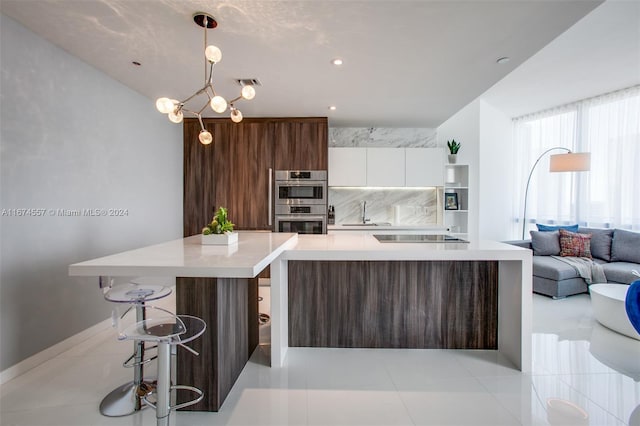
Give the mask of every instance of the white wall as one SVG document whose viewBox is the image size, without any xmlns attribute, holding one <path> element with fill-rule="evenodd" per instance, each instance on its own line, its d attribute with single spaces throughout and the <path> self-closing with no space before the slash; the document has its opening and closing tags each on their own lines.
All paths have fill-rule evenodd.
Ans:
<svg viewBox="0 0 640 426">
<path fill-rule="evenodd" d="M 515 239 L 512 233 L 514 225 L 512 207 L 512 196 L 517 192 L 513 186 L 514 182 L 513 146 L 512 141 L 512 123 L 510 118 L 483 100 L 480 100 L 480 144 L 478 164 L 479 176 L 478 194 L 479 200 L 478 208 L 479 238 L 503 241 Z"/>
<path fill-rule="evenodd" d="M 94 278 L 70 278 L 67 273 L 68 264 L 178 237 L 182 235 L 182 129 L 156 112 L 152 101 L 131 90 L 38 36 L 8 17 L 0 14 L 2 79 L 1 84 L 1 171 L 1 216 L 0 331 L 0 371 L 5 369 L 34 354 L 107 318 L 111 313 Z M 87 217 L 64 217 L 56 209 L 126 209 L 126 216 Z M 44 209 L 44 216 L 16 216 L 17 209 Z"/>
<path fill-rule="evenodd" d="M 468 235 L 470 239 L 477 239 L 479 226 L 478 206 L 479 194 L 479 161 L 480 139 L 480 102 L 476 99 L 455 114 L 437 128 L 437 134 L 438 146 L 445 146 L 448 140 L 454 139 L 461 144 L 457 161 L 460 164 L 469 164 L 469 211 L 468 216 L 469 220 Z"/>
</svg>

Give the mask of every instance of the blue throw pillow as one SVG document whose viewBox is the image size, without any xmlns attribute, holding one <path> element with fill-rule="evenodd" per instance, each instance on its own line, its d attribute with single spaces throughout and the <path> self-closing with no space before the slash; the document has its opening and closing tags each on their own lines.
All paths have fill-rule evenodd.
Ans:
<svg viewBox="0 0 640 426">
<path fill-rule="evenodd" d="M 536 224 L 538 231 L 545 232 L 549 232 L 558 231 L 561 229 L 565 230 L 569 232 L 578 232 L 579 225 L 578 224 L 572 225 L 562 225 L 554 226 L 550 225 Z"/>
</svg>

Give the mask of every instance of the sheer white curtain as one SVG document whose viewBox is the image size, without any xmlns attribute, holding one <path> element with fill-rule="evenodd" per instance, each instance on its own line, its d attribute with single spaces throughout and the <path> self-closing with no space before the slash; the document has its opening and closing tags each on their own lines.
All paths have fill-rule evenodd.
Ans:
<svg viewBox="0 0 640 426">
<path fill-rule="evenodd" d="M 561 224 L 578 223 L 584 226 L 622 228 L 640 231 L 640 85 L 632 88 L 578 102 L 536 114 L 514 119 L 515 164 L 522 164 L 515 177 L 518 184 L 517 204 L 513 206 L 515 221 L 520 235 L 522 223 L 525 185 L 528 175 L 537 158 L 549 148 L 560 146 L 575 152 L 591 152 L 591 171 L 576 173 L 549 173 L 549 155 L 562 154 L 563 150 L 553 151 L 543 157 L 533 173 L 528 197 L 526 238 L 530 229 L 535 229 L 534 223 L 554 223 Z"/>
<path fill-rule="evenodd" d="M 585 178 L 585 197 L 579 200 L 580 212 L 579 220 L 598 227 L 613 227 L 640 230 L 640 87 L 635 89 L 583 102 L 583 126 L 582 150 L 592 152 L 592 168 Z"/>
</svg>

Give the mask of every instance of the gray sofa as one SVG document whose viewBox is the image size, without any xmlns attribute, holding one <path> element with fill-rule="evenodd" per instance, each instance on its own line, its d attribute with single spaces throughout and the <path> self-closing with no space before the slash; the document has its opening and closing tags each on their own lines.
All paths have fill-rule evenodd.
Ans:
<svg viewBox="0 0 640 426">
<path fill-rule="evenodd" d="M 581 278 L 573 267 L 559 260 L 555 259 L 550 255 L 557 255 L 552 235 L 558 233 L 532 231 L 532 240 L 512 241 L 508 243 L 533 250 L 533 292 L 556 298 L 561 298 L 576 294 L 588 292 L 587 283 Z M 579 228 L 578 233 L 591 234 L 591 252 L 594 261 L 602 265 L 607 282 L 614 283 L 628 284 L 638 279 L 632 274 L 633 270 L 640 271 L 640 233 L 616 229 Z"/>
</svg>

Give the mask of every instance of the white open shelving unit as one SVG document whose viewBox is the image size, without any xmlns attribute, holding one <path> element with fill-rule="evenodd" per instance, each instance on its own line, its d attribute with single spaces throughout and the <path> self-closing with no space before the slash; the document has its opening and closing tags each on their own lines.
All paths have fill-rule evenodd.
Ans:
<svg viewBox="0 0 640 426">
<path fill-rule="evenodd" d="M 444 167 L 444 189 L 443 210 L 444 224 L 449 227 L 452 234 L 458 234 L 463 235 L 468 233 L 469 197 L 469 165 L 465 164 L 446 164 Z M 447 209 L 447 194 L 452 193 L 457 194 L 458 205 L 456 209 Z"/>
</svg>

